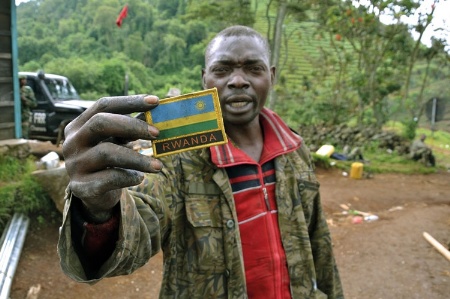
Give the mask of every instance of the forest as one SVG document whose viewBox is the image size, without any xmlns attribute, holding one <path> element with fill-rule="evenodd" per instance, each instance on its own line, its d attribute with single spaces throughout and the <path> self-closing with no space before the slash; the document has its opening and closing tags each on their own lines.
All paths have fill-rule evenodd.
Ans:
<svg viewBox="0 0 450 299">
<path fill-rule="evenodd" d="M 266 0 L 262 1 L 250 0 L 145 0 L 32 0 L 20 4 L 17 9 L 19 67 L 20 71 L 35 71 L 41 69 L 48 73 L 56 73 L 69 77 L 84 99 L 93 100 L 106 96 L 147 93 L 164 97 L 170 87 L 177 87 L 184 93 L 200 90 L 204 50 L 211 37 L 226 26 L 238 24 L 253 27 L 267 38 L 271 47 L 271 63 L 277 67 L 276 83 L 266 105 L 279 113 L 294 128 L 301 124 L 333 125 L 343 123 L 381 127 L 391 119 L 404 123 L 406 136 L 412 139 L 416 128 L 424 115 L 427 101 L 434 96 L 448 101 L 450 87 L 448 83 L 450 58 L 445 40 L 433 38 L 430 48 L 421 42 L 424 30 L 433 22 L 434 3 L 426 13 L 419 14 L 415 24 L 405 24 L 400 21 L 403 16 L 413 15 L 424 0 L 371 0 L 359 5 L 358 1 L 326 0 Z M 115 23 L 124 7 L 128 11 L 120 26 Z M 381 22 L 381 15 L 392 15 L 393 23 L 387 24 Z M 419 37 L 413 40 L 410 32 L 417 32 Z"/>
</svg>

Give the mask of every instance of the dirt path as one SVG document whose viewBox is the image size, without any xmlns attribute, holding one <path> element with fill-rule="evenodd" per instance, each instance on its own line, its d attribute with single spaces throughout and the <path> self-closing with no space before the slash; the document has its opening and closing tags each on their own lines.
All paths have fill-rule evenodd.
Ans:
<svg viewBox="0 0 450 299">
<path fill-rule="evenodd" d="M 318 170 L 318 177 L 321 184 L 322 200 L 333 237 L 336 258 L 340 271 L 347 299 L 367 298 L 372 299 L 445 299 L 450 293 L 450 263 L 423 238 L 422 234 L 425 230 L 446 247 L 450 242 L 450 173 L 446 172 L 423 176 L 387 175 L 375 175 L 372 179 L 354 180 L 345 177 L 338 171 L 328 171 Z M 78 299 L 83 298 L 110 299 L 157 298 L 162 270 L 160 254 L 151 260 L 148 264 L 131 275 L 105 280 L 93 286 L 75 283 L 64 275 L 60 270 L 56 251 L 56 245 L 58 234 L 58 223 L 44 228 L 30 228 L 14 280 L 11 292 L 11 299 L 24 299 L 29 288 L 34 285 L 41 284 L 40 299 Z M 342 214 L 341 203 L 357 210 L 374 213 L 380 218 L 376 221 L 352 224 L 352 216 Z"/>
</svg>

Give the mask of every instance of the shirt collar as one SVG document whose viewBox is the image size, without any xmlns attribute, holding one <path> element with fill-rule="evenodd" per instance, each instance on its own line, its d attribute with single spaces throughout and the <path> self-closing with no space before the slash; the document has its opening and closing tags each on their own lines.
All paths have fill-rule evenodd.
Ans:
<svg viewBox="0 0 450 299">
<path fill-rule="evenodd" d="M 278 156 L 298 149 L 302 143 L 302 138 L 291 130 L 276 113 L 267 108 L 263 108 L 260 113 L 259 117 L 260 123 L 263 128 L 264 136 L 264 149 L 261 157 L 261 161 L 272 159 Z M 242 163 L 247 163 L 252 160 L 242 151 L 233 145 L 230 138 L 228 138 L 228 144 L 220 145 L 210 147 L 211 157 L 213 163 L 219 167 L 225 167 Z"/>
</svg>

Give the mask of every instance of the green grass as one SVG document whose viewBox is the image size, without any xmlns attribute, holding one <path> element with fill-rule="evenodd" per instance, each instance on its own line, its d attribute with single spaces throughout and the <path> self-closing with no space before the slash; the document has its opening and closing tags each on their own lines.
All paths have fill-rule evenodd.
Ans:
<svg viewBox="0 0 450 299">
<path fill-rule="evenodd" d="M 58 213 L 53 202 L 38 183 L 33 178 L 32 173 L 35 169 L 34 159 L 30 158 L 24 162 L 8 156 L 0 156 L 0 232 L 3 230 L 7 223 L 14 213 L 22 213 L 29 216 L 31 220 L 40 223 L 53 221 L 57 218 Z"/>
<path fill-rule="evenodd" d="M 416 139 L 422 134 L 428 135 L 425 141 L 425 143 L 432 149 L 435 156 L 436 160 L 437 167 L 440 167 L 448 169 L 450 168 L 450 132 L 440 130 L 434 132 L 426 128 L 418 128 L 416 131 Z M 403 125 L 398 122 L 394 122 L 390 121 L 392 122 L 388 122 L 384 129 L 393 131 L 399 134 L 403 133 Z"/>
<path fill-rule="evenodd" d="M 421 163 L 411 160 L 407 155 L 401 155 L 396 152 L 389 152 L 385 149 L 380 149 L 376 143 L 366 144 L 363 153 L 364 159 L 369 160 L 364 166 L 364 172 L 369 173 L 391 173 L 414 174 L 425 174 L 434 173 L 440 171 L 448 171 L 450 168 L 450 133 L 443 131 L 432 132 L 425 128 L 419 128 L 416 132 L 416 136 L 423 134 L 427 135 L 426 143 L 430 146 L 436 158 L 436 167 L 427 167 Z M 313 153 L 313 159 L 317 167 L 326 168 L 334 167 L 346 171 L 350 171 L 353 161 L 340 161 L 319 156 Z M 402 134 L 403 130 L 403 126 L 399 123 L 390 122 L 385 126 L 384 130 L 394 131 L 398 134 Z M 340 151 L 338 148 L 336 152 Z"/>
<path fill-rule="evenodd" d="M 364 162 L 364 172 L 368 174 L 383 173 L 419 174 L 427 174 L 434 173 L 442 169 L 441 167 L 426 167 L 420 163 L 411 160 L 406 157 L 399 156 L 395 153 L 390 154 L 381 150 L 379 151 L 364 152 L 364 158 L 368 160 L 368 162 Z M 321 157 L 313 153 L 313 160 L 316 166 L 316 167 L 328 169 L 329 168 L 336 168 L 348 172 L 351 170 L 351 164 L 355 161 L 347 161 L 333 160 L 335 159 Z"/>
</svg>

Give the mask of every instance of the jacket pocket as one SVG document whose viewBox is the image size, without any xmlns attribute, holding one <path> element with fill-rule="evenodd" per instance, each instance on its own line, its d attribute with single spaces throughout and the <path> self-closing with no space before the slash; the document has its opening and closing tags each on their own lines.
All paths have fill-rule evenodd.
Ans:
<svg viewBox="0 0 450 299">
<path fill-rule="evenodd" d="M 301 180 L 297 180 L 297 183 L 294 189 L 293 200 L 293 208 L 297 213 L 293 214 L 294 220 L 300 215 L 296 214 L 299 212 L 303 214 L 301 218 L 305 217 L 304 218 L 308 227 L 311 220 L 312 212 L 315 204 L 315 200 L 319 193 L 319 189 L 320 183 L 313 181 Z"/>
<path fill-rule="evenodd" d="M 188 270 L 199 273 L 204 272 L 220 273 L 225 271 L 223 224 L 223 219 L 221 210 L 220 197 L 216 194 L 209 193 L 207 194 L 189 194 L 185 200 L 185 211 L 188 224 L 185 228 L 185 242 L 186 246 L 185 255 L 185 259 L 187 263 Z"/>
<path fill-rule="evenodd" d="M 308 202 L 316 196 L 319 190 L 320 185 L 318 182 L 303 180 L 302 181 L 301 179 L 297 181 L 296 188 L 297 186 L 296 191 L 294 195 L 294 204 L 293 202 L 294 207 Z"/>
<path fill-rule="evenodd" d="M 185 201 L 186 209 L 186 215 L 190 224 L 194 227 L 222 227 L 222 220 L 220 207 L 219 198 L 214 199 L 203 197 L 194 197 L 188 196 Z"/>
</svg>

